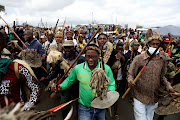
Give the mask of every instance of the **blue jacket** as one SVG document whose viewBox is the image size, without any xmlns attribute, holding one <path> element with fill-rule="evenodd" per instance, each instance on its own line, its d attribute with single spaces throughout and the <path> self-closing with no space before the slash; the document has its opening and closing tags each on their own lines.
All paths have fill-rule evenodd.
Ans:
<svg viewBox="0 0 180 120">
<path fill-rule="evenodd" d="M 26 41 L 25 44 L 28 48 L 29 49 L 33 51 L 35 51 L 39 53 L 40 55 L 41 53 L 41 57 L 44 53 L 45 55 L 45 51 L 42 47 L 42 44 L 34 38 L 29 45 L 28 41 L 27 43 Z M 26 49 L 23 45 L 23 50 Z"/>
</svg>

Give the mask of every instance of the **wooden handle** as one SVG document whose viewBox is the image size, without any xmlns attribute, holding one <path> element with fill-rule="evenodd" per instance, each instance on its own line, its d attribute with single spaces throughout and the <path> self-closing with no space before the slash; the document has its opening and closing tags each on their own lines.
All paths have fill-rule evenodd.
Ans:
<svg viewBox="0 0 180 120">
<path fill-rule="evenodd" d="M 65 104 L 67 105 L 60 107 L 52 112 L 55 112 L 59 110 L 73 102 L 79 99 L 80 98 L 75 98 L 77 99 L 72 100 Z"/>
<path fill-rule="evenodd" d="M 144 66 L 141 70 L 133 81 L 133 84 L 135 84 L 138 79 L 146 68 L 146 66 Z M 131 89 L 130 86 L 123 95 L 122 98 L 123 100 L 127 94 Z"/>
<path fill-rule="evenodd" d="M 165 51 L 165 53 L 166 53 L 170 45 L 173 40 L 173 39 L 170 35 L 170 33 L 168 33 L 170 41 Z"/>
<path fill-rule="evenodd" d="M 52 92 L 54 93 L 50 94 L 50 98 L 54 97 L 56 94 L 56 92 Z"/>
<path fill-rule="evenodd" d="M 48 75 L 48 71 L 42 66 L 41 67 Z"/>
<path fill-rule="evenodd" d="M 55 107 L 48 110 L 49 111 L 55 112 L 61 109 L 71 103 L 79 99 L 80 98 L 77 98 L 68 102 Z"/>
<path fill-rule="evenodd" d="M 69 71 L 73 66 L 77 60 L 85 50 L 86 48 L 96 35 L 100 30 L 102 28 L 98 28 L 98 29 L 88 42 L 79 54 L 70 66 L 68 70 L 66 71 L 62 77 L 57 83 L 58 86 L 61 82 L 62 82 L 64 78 L 67 74 Z M 57 93 L 54 92 L 49 96 L 52 97 Z M 53 94 L 53 95 L 52 96 L 52 94 Z"/>
<path fill-rule="evenodd" d="M 88 42 L 79 54 L 73 62 L 69 68 L 64 74 L 61 79 L 62 79 L 66 76 L 69 71 L 73 66 L 78 59 L 85 50 L 86 48 L 93 39 L 95 36 L 100 30 L 100 27 L 93 36 Z M 60 84 L 59 82 L 58 84 Z"/>
</svg>

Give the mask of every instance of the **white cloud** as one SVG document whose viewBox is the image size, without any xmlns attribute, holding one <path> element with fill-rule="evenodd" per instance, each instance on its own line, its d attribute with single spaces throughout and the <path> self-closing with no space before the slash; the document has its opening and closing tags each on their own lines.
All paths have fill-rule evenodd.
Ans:
<svg viewBox="0 0 180 120">
<path fill-rule="evenodd" d="M 122 24 L 129 23 L 133 23 L 149 27 L 150 26 L 162 26 L 171 24 L 180 26 L 179 22 L 180 18 L 180 1 L 178 0 L 125 0 L 68 0 L 0 0 L 0 4 L 5 5 L 7 14 L 2 16 L 7 20 L 8 23 L 12 24 L 14 20 L 18 19 L 19 23 L 21 24 L 26 21 L 30 24 L 37 26 L 41 19 L 42 18 L 45 25 L 47 21 L 48 26 L 54 26 L 59 17 L 59 25 L 62 25 L 66 16 L 67 18 L 66 25 L 77 24 L 87 24 L 92 22 L 92 12 L 93 14 L 93 20 L 99 23 Z M 4 24 L 0 19 L 0 25 Z"/>
</svg>

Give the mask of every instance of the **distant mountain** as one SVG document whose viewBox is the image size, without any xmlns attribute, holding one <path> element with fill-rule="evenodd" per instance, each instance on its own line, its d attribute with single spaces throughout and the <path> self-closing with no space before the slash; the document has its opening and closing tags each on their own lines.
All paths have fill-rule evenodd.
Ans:
<svg viewBox="0 0 180 120">
<path fill-rule="evenodd" d="M 180 37 L 180 27 L 172 25 L 167 25 L 169 26 L 160 27 L 159 29 L 155 29 L 154 31 L 160 33 L 160 35 L 163 35 L 167 33 L 170 33 L 172 37 Z"/>
</svg>

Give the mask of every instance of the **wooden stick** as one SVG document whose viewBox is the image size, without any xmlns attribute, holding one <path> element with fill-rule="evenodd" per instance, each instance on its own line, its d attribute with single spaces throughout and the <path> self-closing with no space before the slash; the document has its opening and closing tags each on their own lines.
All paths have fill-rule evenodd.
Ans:
<svg viewBox="0 0 180 120">
<path fill-rule="evenodd" d="M 134 49 L 133 51 L 133 45 L 132 47 L 131 56 L 130 57 L 130 61 L 132 61 Z"/>
<path fill-rule="evenodd" d="M 66 105 L 55 110 L 52 112 L 55 112 L 66 106 L 71 103 L 79 99 L 80 98 L 75 98 L 77 99 L 72 100 L 67 103 L 66 104 Z"/>
<path fill-rule="evenodd" d="M 145 65 L 136 77 L 133 82 L 134 85 L 138 79 L 146 68 L 146 67 Z M 123 95 L 122 98 L 123 100 L 127 94 L 131 89 L 130 86 Z"/>
<path fill-rule="evenodd" d="M 56 33 L 56 29 L 59 21 L 59 19 L 58 19 L 54 28 L 54 33 Z"/>
<path fill-rule="evenodd" d="M 62 77 L 57 83 L 57 85 L 58 85 L 62 82 L 64 78 L 67 74 L 69 71 L 73 66 L 77 60 L 85 50 L 86 48 L 96 35 L 100 30 L 102 28 L 98 28 L 98 29 L 88 42 L 79 54 L 70 66 L 68 70 L 66 71 Z M 57 92 L 53 92 L 50 96 L 51 97 L 53 97 L 56 93 Z"/>
<path fill-rule="evenodd" d="M 111 107 L 108 108 L 110 116 L 111 118 L 112 116 L 112 111 Z"/>
<path fill-rule="evenodd" d="M 64 74 L 61 79 L 63 79 L 72 67 L 75 63 L 77 60 L 85 50 L 86 48 L 93 39 L 95 36 L 100 30 L 100 27 L 93 36 L 88 42 L 83 49 L 76 58 L 73 62 L 70 67 Z M 60 84 L 60 80 L 59 80 L 57 84 Z"/>
<path fill-rule="evenodd" d="M 41 66 L 42 69 L 48 74 L 50 73 L 43 67 L 45 66 Z"/>
<path fill-rule="evenodd" d="M 63 24 L 63 32 L 62 30 L 63 36 L 65 36 L 64 32 L 65 28 L 66 18 L 66 16 Z M 64 44 L 64 40 L 63 38 L 63 42 Z"/>
<path fill-rule="evenodd" d="M 161 37 L 162 39 L 165 35 L 169 34 L 167 33 L 162 36 Z"/>
<path fill-rule="evenodd" d="M 63 31 L 62 31 L 64 34 L 65 25 L 66 21 L 66 17 L 63 24 Z"/>
<path fill-rule="evenodd" d="M 170 45 L 173 40 L 173 39 L 170 34 L 169 32 L 168 34 L 170 41 L 165 51 L 165 53 L 166 53 Z"/>
<path fill-rule="evenodd" d="M 170 93 L 173 95 L 180 96 L 180 93 L 174 92 L 176 93 Z"/>
<path fill-rule="evenodd" d="M 0 17 L 6 24 L 9 28 L 20 41 L 25 47 L 27 50 L 28 48 L 24 43 L 14 31 L 8 24 L 2 17 L 1 15 Z"/>
<path fill-rule="evenodd" d="M 28 48 L 24 43 L 14 31 L 7 23 L 1 16 L 0 17 L 7 25 L 10 29 L 20 41 L 25 47 L 28 51 L 29 49 Z M 40 67 L 43 68 L 46 72 L 47 73 L 49 72 L 42 66 Z"/>
<path fill-rule="evenodd" d="M 59 110 L 73 102 L 79 99 L 80 98 L 77 98 L 68 102 L 55 107 L 48 110 L 49 111 L 55 112 Z"/>
<path fill-rule="evenodd" d="M 146 68 L 146 67 L 148 64 L 153 58 L 160 47 L 164 41 L 161 41 L 160 45 L 158 46 L 154 52 L 150 57 L 147 63 L 146 64 L 141 70 L 133 81 L 133 84 L 135 84 L 138 79 L 144 71 Z M 123 100 L 127 94 L 131 89 L 130 86 L 123 95 L 122 98 Z"/>
</svg>

